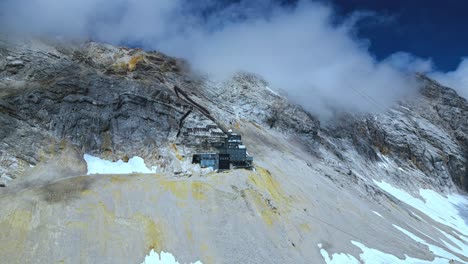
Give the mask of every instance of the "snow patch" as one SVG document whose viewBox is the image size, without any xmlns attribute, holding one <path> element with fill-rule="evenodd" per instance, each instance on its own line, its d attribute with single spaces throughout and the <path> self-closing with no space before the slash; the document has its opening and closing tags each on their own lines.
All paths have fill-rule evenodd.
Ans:
<svg viewBox="0 0 468 264">
<path fill-rule="evenodd" d="M 381 154 L 378 154 L 378 155 L 381 160 L 382 161 L 378 162 L 378 166 L 382 168 L 387 169 L 389 168 L 389 166 L 393 165 L 389 159 L 385 156 Z"/>
<path fill-rule="evenodd" d="M 455 260 L 459 261 L 463 263 L 464 261 L 460 259 L 456 256 L 437 246 L 428 243 L 424 240 L 405 229 L 396 225 L 392 225 L 398 230 L 417 242 L 422 244 L 428 246 L 429 250 L 437 256 L 441 257 L 446 259 L 444 263 L 447 263 L 447 260 Z M 464 253 L 461 254 L 463 255 L 468 253 L 468 251 Z"/>
<path fill-rule="evenodd" d="M 341 253 L 337 253 L 330 255 L 326 250 L 322 248 L 322 244 L 318 244 L 319 249 L 320 247 L 320 252 L 326 264 L 352 264 L 356 263 L 373 264 L 377 263 L 381 264 L 385 263 L 392 264 L 447 264 L 448 260 L 444 258 L 437 258 L 437 257 L 432 260 L 423 260 L 415 258 L 410 257 L 406 255 L 404 259 L 401 259 L 391 254 L 385 253 L 376 249 L 370 248 L 363 244 L 355 241 L 351 241 L 351 243 L 361 249 L 362 252 L 359 256 L 359 260 L 353 256 L 349 254 Z"/>
<path fill-rule="evenodd" d="M 462 234 L 456 230 L 454 230 L 455 235 L 456 234 L 463 240 L 467 243 L 468 243 L 468 236 L 466 236 Z"/>
<path fill-rule="evenodd" d="M 148 169 L 143 159 L 137 156 L 133 157 L 126 162 L 119 160 L 115 162 L 110 161 L 101 159 L 84 153 L 84 158 L 87 164 L 87 175 L 96 174 L 121 174 L 144 173 L 156 173 L 156 167 L 152 167 L 151 169 Z"/>
<path fill-rule="evenodd" d="M 410 109 L 404 106 L 400 105 L 401 108 L 408 111 L 412 111 Z"/>
<path fill-rule="evenodd" d="M 468 244 L 464 243 L 461 239 L 461 238 L 458 239 L 442 230 L 436 227 L 433 227 L 436 229 L 451 241 L 452 243 L 453 244 L 445 242 L 447 241 L 442 240 L 446 247 L 452 251 L 459 254 L 468 256 Z"/>
<path fill-rule="evenodd" d="M 414 197 L 410 194 L 383 181 L 381 182 L 374 180 L 374 183 L 382 189 L 396 198 L 422 212 L 437 222 L 450 227 L 456 230 L 465 236 L 468 235 L 468 227 L 461 215 L 457 207 L 466 207 L 468 203 L 468 199 L 464 196 L 453 194 L 445 197 L 432 190 L 422 189 L 419 192 L 424 201 Z"/>
<path fill-rule="evenodd" d="M 445 259 L 439 258 L 435 258 L 434 260 L 430 261 L 423 260 L 410 257 L 405 254 L 405 259 L 400 259 L 393 255 L 386 253 L 380 251 L 372 248 L 370 248 L 361 243 L 355 241 L 351 241 L 352 244 L 358 247 L 364 252 L 360 254 L 360 258 L 364 264 L 368 264 L 381 263 L 404 264 L 446 264 L 449 262 Z"/>
<path fill-rule="evenodd" d="M 188 176 L 197 176 L 206 175 L 211 173 L 215 171 L 211 167 L 205 168 L 201 168 L 200 164 L 194 164 L 189 160 L 188 159 L 182 162 L 179 162 L 180 166 L 180 171 L 179 172 Z"/>
<path fill-rule="evenodd" d="M 417 214 L 411 211 L 410 210 L 411 215 L 413 215 L 415 217 L 419 220 L 425 223 L 428 223 Z"/>
<path fill-rule="evenodd" d="M 273 90 L 268 86 L 264 87 L 273 94 L 279 97 L 281 97 L 277 92 Z"/>
<path fill-rule="evenodd" d="M 381 214 L 375 211 L 372 211 L 373 213 L 382 218 L 384 218 Z"/>
<path fill-rule="evenodd" d="M 140 263 L 143 264 L 179 264 L 171 253 L 167 253 L 163 251 L 162 250 L 161 255 L 157 253 L 152 249 L 149 254 L 145 258 L 144 262 Z M 202 264 L 202 262 L 198 261 L 194 263 L 191 264 Z"/>
<path fill-rule="evenodd" d="M 319 249 L 320 247 L 320 252 L 322 256 L 326 263 L 327 264 L 355 264 L 353 263 L 359 264 L 359 261 L 351 255 L 343 253 L 338 253 L 332 254 L 331 258 L 329 254 L 325 249 L 322 248 L 322 244 L 318 244 Z"/>
</svg>

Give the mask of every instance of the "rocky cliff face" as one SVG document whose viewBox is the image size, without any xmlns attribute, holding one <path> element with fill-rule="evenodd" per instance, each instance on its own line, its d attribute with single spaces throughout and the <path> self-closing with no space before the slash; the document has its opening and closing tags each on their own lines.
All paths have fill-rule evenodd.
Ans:
<svg viewBox="0 0 468 264">
<path fill-rule="evenodd" d="M 79 246 L 68 233 L 59 231 L 44 232 L 44 226 L 86 229 L 86 243 L 99 243 L 99 249 L 84 245 L 87 256 L 84 261 L 103 261 L 108 253 L 123 247 L 110 234 L 129 240 L 134 246 L 121 256 L 123 261 L 136 253 L 140 260 L 146 246 L 158 249 L 184 247 L 179 253 L 184 261 L 194 254 L 208 263 L 219 263 L 221 259 L 231 259 L 233 263 L 248 262 L 247 255 L 252 263 L 271 262 L 300 263 L 302 259 L 321 260 L 317 242 L 330 250 L 337 248 L 356 253 L 342 238 L 359 238 L 400 256 L 402 252 L 390 246 L 402 243 L 391 223 L 422 223 L 404 206 L 378 188 L 374 181 L 384 180 L 417 195 L 417 189 L 426 188 L 446 193 L 468 190 L 468 102 L 453 91 L 423 76 L 418 76 L 421 86 L 420 95 L 401 102 L 384 112 L 371 115 L 344 114 L 329 122 L 321 124 L 316 117 L 270 89 L 266 80 L 252 74 L 240 73 L 228 81 L 218 82 L 192 74 L 184 61 L 155 52 L 115 47 L 96 43 L 76 44 L 34 40 L 13 41 L 4 39 L 0 43 L 0 177 L 2 201 L 0 223 L 14 230 L 0 237 L 0 247 L 6 248 L 2 255 L 12 260 L 15 252 L 7 240 L 18 240 L 18 247 L 29 248 L 42 239 Z M 241 132 L 249 150 L 255 157 L 256 172 L 241 170 L 195 178 L 173 178 L 185 174 L 191 153 L 210 139 L 218 137 L 229 128 Z M 134 156 L 143 157 L 148 166 L 157 166 L 157 178 L 148 176 L 97 178 L 83 177 L 87 170 L 82 154 L 91 154 L 109 160 L 127 160 Z M 385 224 L 369 219 L 364 210 L 380 208 L 388 214 Z M 61 254 L 41 247 L 44 253 L 27 253 L 31 260 L 38 256 L 47 261 Z M 406 240 L 405 244 L 420 258 L 431 258 L 421 245 L 415 246 Z M 437 239 L 441 235 L 430 226 L 423 230 Z M 373 230 L 388 239 L 380 243 L 369 230 Z M 83 214 L 71 209 L 64 214 L 63 204 L 69 208 L 87 208 Z M 186 234 L 170 224 L 168 218 L 185 228 Z M 158 211 L 148 211 L 147 205 L 156 201 Z M 98 229 L 82 224 L 94 220 Z M 179 240 L 170 238 L 169 231 L 180 236 Z M 27 219 L 17 225 L 11 222 L 18 218 Z M 223 231 L 206 225 L 227 226 Z M 55 216 L 63 213 L 63 220 L 53 220 Z M 197 220 L 186 222 L 195 215 L 201 215 Z M 241 254 L 231 255 L 235 247 Z M 260 255 L 252 255 L 255 247 Z M 457 234 L 444 227 L 445 232 Z M 100 205 L 88 208 L 89 203 Z"/>
<path fill-rule="evenodd" d="M 179 128 L 180 120 L 191 107 L 177 98 L 171 87 L 165 84 L 162 76 L 168 71 L 177 71 L 176 61 L 158 53 L 140 55 L 138 51 L 134 51 L 90 43 L 84 46 L 72 46 L 50 45 L 40 42 L 33 42 L 18 46 L 2 42 L 0 69 L 1 87 L 1 115 L 0 120 L 3 128 L 1 134 L 3 175 L 15 178 L 25 165 L 36 165 L 41 159 L 41 153 L 50 154 L 50 145 L 54 142 L 67 142 L 78 148 L 80 152 L 100 154 L 112 158 L 123 158 L 127 155 L 159 156 L 154 151 L 176 135 Z M 11 168 L 12 164 L 17 164 L 18 172 Z"/>
<path fill-rule="evenodd" d="M 246 74 L 240 75 L 229 83 L 215 84 L 190 76 L 184 69 L 184 63 L 156 52 L 146 52 L 91 43 L 80 45 L 27 41 L 22 44 L 3 42 L 0 56 L 1 79 L 0 120 L 4 128 L 1 133 L 2 150 L 1 159 L 3 177 L 14 178 L 23 172 L 25 167 L 36 164 L 42 159 L 41 154 L 50 155 L 56 152 L 51 145 L 70 143 L 82 153 L 91 153 L 112 159 L 126 159 L 130 156 L 139 155 L 156 162 L 163 154 L 157 151 L 169 143 L 184 142 L 184 133 L 187 127 L 205 127 L 209 125 L 219 126 L 225 130 L 240 118 L 279 128 L 313 136 L 318 132 L 318 122 L 309 114 L 299 107 L 292 105 L 284 98 L 275 95 L 265 89 L 266 82 Z"/>
<path fill-rule="evenodd" d="M 363 116 L 351 116 L 347 115 L 335 121 L 325 129 L 329 139 L 339 145 L 345 138 L 345 145 L 350 144 L 363 156 L 373 161 L 380 161 L 381 154 L 389 157 L 402 167 L 406 167 L 421 171 L 437 188 L 452 188 L 452 181 L 461 189 L 468 190 L 467 179 L 467 152 L 468 114 L 467 101 L 458 95 L 451 89 L 442 86 L 424 76 L 418 76 L 421 83 L 421 95 L 415 98 L 401 102 L 396 106 L 382 114 Z M 339 153 L 339 148 L 334 152 Z"/>
</svg>

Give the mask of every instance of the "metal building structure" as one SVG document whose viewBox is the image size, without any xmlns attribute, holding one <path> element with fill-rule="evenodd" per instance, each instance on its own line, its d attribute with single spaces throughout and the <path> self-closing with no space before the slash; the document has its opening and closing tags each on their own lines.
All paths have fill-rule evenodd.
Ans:
<svg viewBox="0 0 468 264">
<path fill-rule="evenodd" d="M 225 154 L 229 155 L 231 164 L 236 167 L 241 167 L 248 168 L 252 166 L 253 158 L 247 154 L 247 149 L 245 145 L 243 145 L 241 136 L 237 134 L 230 131 L 223 145 L 219 149 L 219 154 Z"/>
<path fill-rule="evenodd" d="M 219 143 L 214 146 L 218 151 L 217 153 L 198 153 L 193 155 L 192 163 L 198 163 L 202 168 L 210 167 L 216 170 L 227 170 L 231 168 L 231 164 L 235 168 L 252 168 L 253 161 L 253 157 L 250 156 L 247 151 L 247 148 L 243 145 L 241 136 L 229 130 L 226 137 L 224 141 Z"/>
<path fill-rule="evenodd" d="M 214 171 L 219 169 L 219 154 L 217 153 L 201 153 L 199 154 L 194 154 L 192 159 L 192 163 L 198 163 L 203 168 L 207 168 L 211 167 Z"/>
<path fill-rule="evenodd" d="M 219 156 L 219 170 L 229 170 L 230 168 L 230 156 L 227 154 L 218 154 Z"/>
</svg>

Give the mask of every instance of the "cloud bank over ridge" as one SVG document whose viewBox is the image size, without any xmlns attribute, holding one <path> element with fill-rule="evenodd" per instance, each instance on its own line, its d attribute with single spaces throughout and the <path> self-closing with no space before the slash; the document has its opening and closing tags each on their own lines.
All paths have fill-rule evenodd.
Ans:
<svg viewBox="0 0 468 264">
<path fill-rule="evenodd" d="M 332 115 L 334 111 L 374 112 L 383 110 L 397 100 L 415 92 L 417 88 L 410 71 L 432 71 L 432 63 L 400 53 L 378 62 L 368 51 L 366 41 L 355 38 L 356 16 L 352 16 L 337 24 L 333 10 L 330 6 L 303 0 L 294 5 L 285 6 L 271 0 L 243 1 L 228 4 L 213 0 L 191 1 L 183 0 L 5 0 L 0 5 L 0 22 L 4 31 L 34 35 L 47 35 L 78 39 L 92 39 L 114 44 L 142 46 L 146 49 L 156 49 L 171 55 L 187 59 L 195 70 L 219 79 L 226 79 L 238 71 L 252 72 L 262 76 L 275 88 L 285 91 L 290 98 L 312 112 L 326 118 Z M 446 75 L 440 73 L 438 79 L 452 75 L 448 80 L 457 85 L 458 74 Z"/>
<path fill-rule="evenodd" d="M 468 58 L 462 58 L 460 63 L 456 70 L 449 72 L 445 73 L 437 71 L 434 71 L 429 74 L 429 76 L 435 79 L 442 84 L 449 87 L 453 88 L 462 96 L 468 100 Z"/>
</svg>

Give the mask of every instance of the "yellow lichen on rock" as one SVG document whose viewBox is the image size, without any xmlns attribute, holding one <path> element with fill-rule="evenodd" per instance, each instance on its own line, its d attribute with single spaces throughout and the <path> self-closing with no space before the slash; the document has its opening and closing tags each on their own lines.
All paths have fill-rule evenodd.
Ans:
<svg viewBox="0 0 468 264">
<path fill-rule="evenodd" d="M 72 228 L 81 229 L 83 230 L 88 228 L 88 223 L 79 221 L 70 221 L 66 223 L 66 227 L 68 228 Z"/>
<path fill-rule="evenodd" d="M 206 200 L 206 193 L 210 186 L 204 182 L 198 181 L 189 181 L 173 180 L 169 180 L 161 179 L 159 182 L 163 189 L 170 192 L 177 198 L 181 200 L 185 200 L 189 198 L 190 194 L 196 200 Z"/>
<path fill-rule="evenodd" d="M 205 183 L 199 182 L 192 182 L 191 187 L 192 191 L 192 195 L 195 200 L 206 200 L 207 196 L 206 198 L 207 185 Z"/>
<path fill-rule="evenodd" d="M 277 221 L 278 215 L 276 211 L 272 208 L 261 194 L 256 191 L 252 189 L 247 189 L 245 190 L 246 198 L 251 201 L 252 201 L 253 204 L 265 223 L 269 226 L 273 225 L 274 222 Z"/>
<path fill-rule="evenodd" d="M 131 58 L 128 63 L 128 71 L 132 72 L 132 71 L 136 70 L 137 64 L 145 59 L 144 55 L 140 55 L 142 54 L 131 57 Z"/>
<path fill-rule="evenodd" d="M 112 196 L 114 201 L 120 203 L 122 202 L 122 197 L 121 190 L 119 189 L 115 189 L 113 190 L 112 191 Z"/>
<path fill-rule="evenodd" d="M 131 178 L 135 176 L 136 175 L 112 175 L 110 179 L 111 183 L 128 183 L 131 179 Z"/>
<path fill-rule="evenodd" d="M 176 157 L 179 161 L 183 161 L 183 157 L 180 154 L 176 145 L 177 144 L 172 143 L 171 145 L 174 151 Z"/>
<path fill-rule="evenodd" d="M 98 195 L 99 194 L 95 191 L 90 189 L 86 189 L 82 191 L 81 190 L 81 195 L 84 196 Z"/>
<path fill-rule="evenodd" d="M 117 230 L 127 230 L 124 232 L 132 232 L 136 230 L 141 231 L 144 238 L 146 250 L 150 250 L 153 249 L 158 252 L 162 250 L 163 240 L 163 229 L 155 220 L 148 216 L 138 212 L 128 216 L 117 216 L 114 210 L 109 208 L 104 202 L 100 201 L 96 204 L 90 204 L 86 206 L 87 210 L 81 212 L 84 214 L 92 216 L 93 225 L 89 225 L 84 222 L 68 222 L 72 227 L 83 228 L 87 235 L 87 238 L 95 244 L 98 250 L 105 252 L 106 250 L 108 241 L 114 241 L 114 243 L 120 243 L 123 245 L 125 242 L 124 238 L 120 236 Z"/>
<path fill-rule="evenodd" d="M 303 223 L 299 225 L 299 226 L 301 230 L 301 231 L 310 232 L 311 230 L 311 228 L 309 224 L 307 223 Z"/>
<path fill-rule="evenodd" d="M 141 223 L 142 225 L 143 223 L 145 233 L 147 249 L 149 250 L 153 249 L 159 253 L 162 249 L 163 251 L 162 245 L 163 237 L 162 228 L 151 218 L 145 215 L 144 215 L 137 213 L 132 217 Z"/>
<path fill-rule="evenodd" d="M 119 62 L 118 62 L 114 64 L 113 65 L 113 71 L 116 73 L 124 73 L 126 72 L 128 67 L 126 62 L 121 61 Z"/>
<path fill-rule="evenodd" d="M 21 255 L 24 249 L 29 233 L 30 229 L 31 230 L 32 212 L 28 210 L 20 210 L 16 210 L 2 219 L 0 223 L 2 230 L 0 233 L 0 242 L 1 240 L 0 248 L 4 255 L 17 255 L 17 256 Z"/>
<path fill-rule="evenodd" d="M 276 203 L 290 203 L 290 198 L 286 195 L 281 187 L 279 182 L 273 177 L 269 171 L 263 168 L 256 166 L 256 173 L 252 173 L 248 176 L 251 183 L 262 191 L 268 193 Z"/>
<path fill-rule="evenodd" d="M 188 198 L 189 192 L 188 187 L 189 189 L 187 182 L 174 180 L 169 180 L 161 179 L 160 184 L 166 192 L 167 191 L 168 191 L 172 193 L 176 198 L 180 199 L 185 200 Z"/>
<path fill-rule="evenodd" d="M 190 242 L 193 242 L 193 235 L 190 224 L 186 222 L 184 223 L 184 227 L 186 235 L 186 236 Z"/>
<path fill-rule="evenodd" d="M 213 257 L 211 255 L 211 251 L 209 246 L 205 243 L 201 243 L 199 246 L 201 251 L 203 255 L 202 262 L 205 264 L 211 264 L 218 263 L 220 262 L 215 262 Z"/>
<path fill-rule="evenodd" d="M 292 204 L 291 205 L 292 199 L 284 191 L 280 184 L 272 175 L 268 170 L 257 166 L 256 171 L 249 174 L 249 180 L 252 184 L 254 188 L 245 190 L 252 200 L 266 224 L 271 225 L 283 214 L 287 213 L 291 210 Z"/>
</svg>

